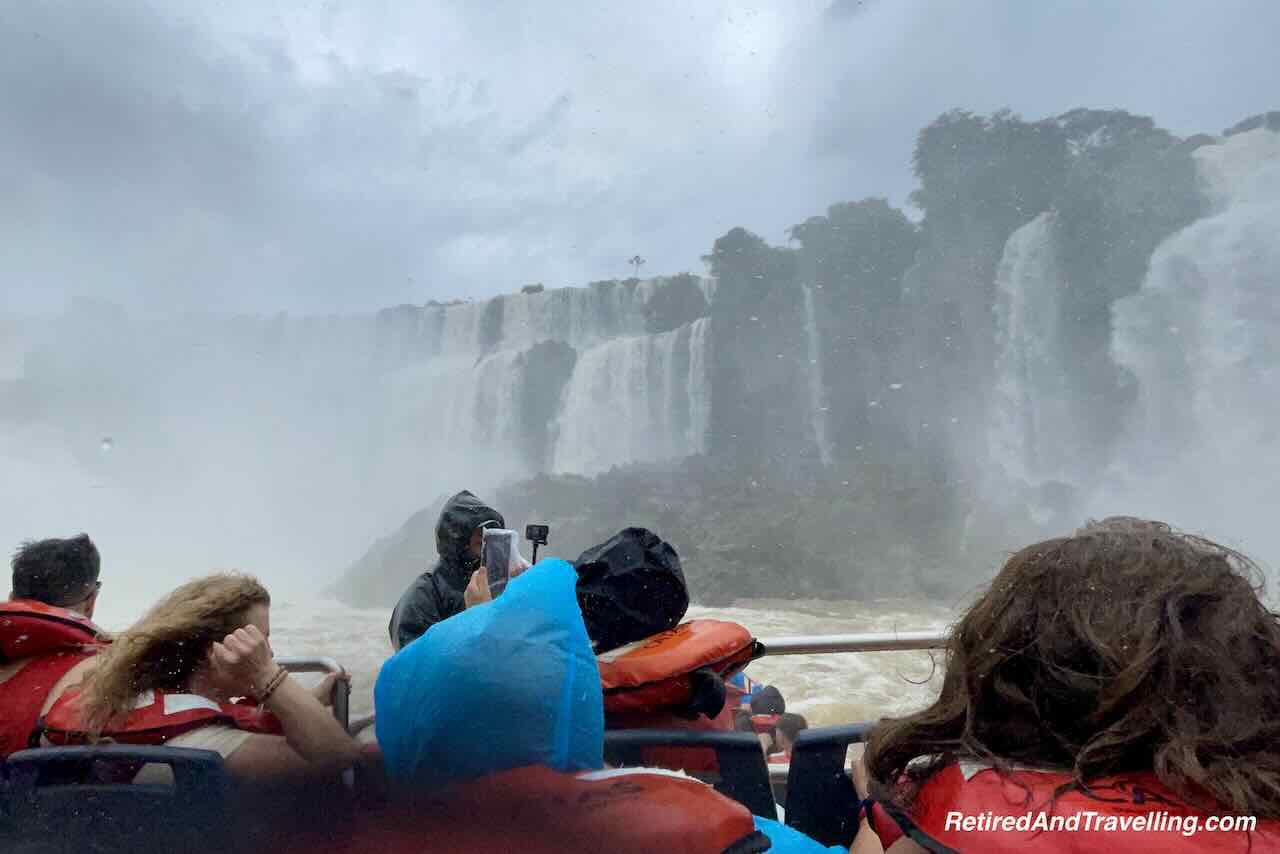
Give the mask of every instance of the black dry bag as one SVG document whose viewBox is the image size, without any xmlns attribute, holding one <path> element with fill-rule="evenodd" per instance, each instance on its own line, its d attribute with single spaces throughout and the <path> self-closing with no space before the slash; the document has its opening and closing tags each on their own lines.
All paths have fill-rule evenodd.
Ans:
<svg viewBox="0 0 1280 854">
<path fill-rule="evenodd" d="M 689 596 L 678 555 L 672 546 L 647 529 L 627 528 L 603 543 L 586 550 L 575 563 L 578 575 L 577 594 L 587 631 L 598 654 L 673 628 L 679 624 L 688 608 Z"/>
</svg>

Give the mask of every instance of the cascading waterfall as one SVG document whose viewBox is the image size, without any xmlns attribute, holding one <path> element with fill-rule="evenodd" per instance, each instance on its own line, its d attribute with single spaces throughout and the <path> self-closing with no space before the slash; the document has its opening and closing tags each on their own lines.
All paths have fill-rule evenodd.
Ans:
<svg viewBox="0 0 1280 854">
<path fill-rule="evenodd" d="M 635 461 L 679 457 L 703 450 L 709 415 L 705 318 L 666 333 L 647 335 L 646 305 L 666 279 L 507 295 L 483 302 L 401 306 L 370 315 L 331 317 L 192 315 L 170 318 L 86 303 L 40 329 L 27 327 L 21 362 L 2 380 L 42 390 L 40 421 L 21 433 L 0 414 L 0 459 L 27 459 L 49 484 L 68 484 L 59 509 L 97 529 L 117 532 L 115 555 L 130 554 L 143 565 L 167 547 L 231 563 L 236 543 L 253 542 L 260 559 L 277 566 L 330 566 L 381 533 L 388 518 L 404 517 L 442 490 L 461 485 L 482 491 L 551 467 L 584 474 Z M 7 495 L 0 506 L 4 532 L 15 542 L 61 519 L 46 506 Z M 197 507 L 221 508 L 217 514 L 192 518 Z M 109 457 L 99 449 L 105 435 L 115 440 Z M 310 530 L 306 544 L 290 534 Z M 170 530 L 181 543 L 161 542 Z"/>
<path fill-rule="evenodd" d="M 1248 535 L 1247 548 L 1274 561 L 1280 543 L 1273 517 L 1280 495 L 1280 357 L 1280 133 L 1260 128 L 1196 150 L 1194 157 L 1212 209 L 1209 215 L 1168 238 L 1153 254 L 1142 290 L 1114 305 L 1113 358 L 1137 379 L 1138 400 L 1127 443 L 1118 456 L 1113 479 L 1119 484 L 1100 500 L 1125 504 L 1129 512 L 1147 513 L 1228 537 Z"/>
<path fill-rule="evenodd" d="M 690 362 L 688 388 L 690 416 L 685 436 L 685 446 L 691 454 L 705 451 L 711 417 L 710 359 L 710 323 L 706 318 L 693 322 L 690 337 Z"/>
<path fill-rule="evenodd" d="M 1064 378 L 1070 367 L 1059 336 L 1062 323 L 1062 291 L 1067 286 L 1057 261 L 1054 234 L 1057 216 L 1046 211 L 1014 232 L 1007 241 L 996 274 L 996 378 L 988 437 L 991 457 L 1012 477 L 1031 484 L 1051 479 L 1070 480 L 1075 453 L 1072 408 Z"/>
<path fill-rule="evenodd" d="M 612 340 L 582 352 L 567 387 L 557 426 L 558 434 L 552 460 L 553 471 L 593 474 L 621 464 L 689 456 L 703 451 L 708 424 L 710 395 L 707 371 L 708 320 L 703 318 L 665 333 Z"/>
<path fill-rule="evenodd" d="M 826 399 L 821 358 L 821 350 L 817 325 L 815 302 L 811 286 L 807 284 L 802 286 L 805 321 L 805 329 L 809 367 L 807 371 L 810 403 L 810 420 L 821 463 L 827 466 L 831 465 L 833 458 L 833 450 L 828 434 L 828 425 Z"/>
</svg>

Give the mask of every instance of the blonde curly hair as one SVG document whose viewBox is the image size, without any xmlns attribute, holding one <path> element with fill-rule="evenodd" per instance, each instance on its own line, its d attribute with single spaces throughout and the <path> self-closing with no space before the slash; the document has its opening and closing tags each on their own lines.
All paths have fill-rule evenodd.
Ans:
<svg viewBox="0 0 1280 854">
<path fill-rule="evenodd" d="M 80 705 L 84 729 L 94 736 L 131 710 L 138 694 L 153 689 L 182 690 L 200 664 L 205 661 L 212 644 L 245 625 L 249 609 L 256 605 L 270 605 L 269 591 L 254 577 L 237 573 L 218 573 L 190 581 L 171 592 L 99 655 L 99 663 L 82 685 Z"/>
</svg>

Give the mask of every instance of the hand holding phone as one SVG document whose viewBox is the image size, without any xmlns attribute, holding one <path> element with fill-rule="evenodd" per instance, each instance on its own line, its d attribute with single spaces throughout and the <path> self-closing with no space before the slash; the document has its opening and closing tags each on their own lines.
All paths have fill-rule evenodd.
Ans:
<svg viewBox="0 0 1280 854">
<path fill-rule="evenodd" d="M 485 529 L 483 534 L 481 564 L 486 568 L 488 586 L 492 597 L 498 597 L 510 580 L 513 557 L 517 555 L 517 531 L 504 529 Z"/>
</svg>

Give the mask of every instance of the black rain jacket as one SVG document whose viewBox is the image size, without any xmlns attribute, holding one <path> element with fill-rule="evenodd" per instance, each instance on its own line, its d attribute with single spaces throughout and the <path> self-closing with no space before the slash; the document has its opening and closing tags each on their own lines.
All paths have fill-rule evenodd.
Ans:
<svg viewBox="0 0 1280 854">
<path fill-rule="evenodd" d="M 436 526 L 438 561 L 432 570 L 421 574 L 402 595 L 393 612 L 389 626 L 389 633 L 393 647 L 398 650 L 423 634 L 430 626 L 465 610 L 464 592 L 473 572 L 479 568 L 479 558 L 468 553 L 468 545 L 473 532 L 486 522 L 496 522 L 499 528 L 506 527 L 502 515 L 467 490 L 455 495 L 446 502 Z"/>
</svg>

